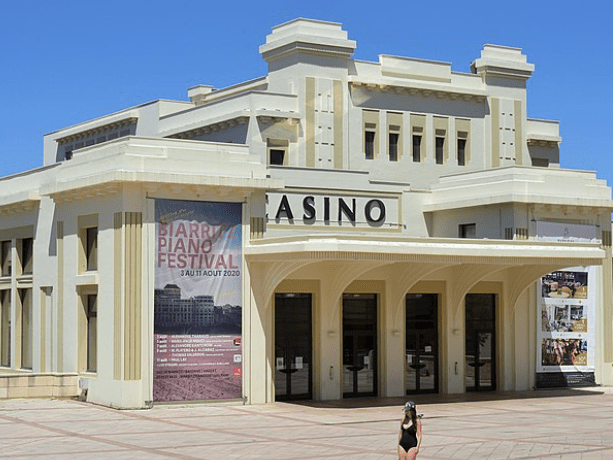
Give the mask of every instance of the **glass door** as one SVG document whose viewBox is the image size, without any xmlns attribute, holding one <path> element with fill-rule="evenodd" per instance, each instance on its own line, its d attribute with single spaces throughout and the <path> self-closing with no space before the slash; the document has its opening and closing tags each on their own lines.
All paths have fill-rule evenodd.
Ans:
<svg viewBox="0 0 613 460">
<path fill-rule="evenodd" d="M 406 362 L 405 385 L 407 394 L 430 393 L 438 393 L 438 294 L 407 294 L 406 299 Z"/>
<path fill-rule="evenodd" d="M 377 294 L 343 294 L 343 391 L 344 397 L 373 396 L 377 395 Z"/>
<path fill-rule="evenodd" d="M 275 294 L 275 388 L 276 400 L 289 400 L 312 399 L 312 303 L 311 294 Z"/>
<path fill-rule="evenodd" d="M 495 329 L 495 294 L 467 294 L 465 299 L 466 311 L 466 385 L 467 391 L 481 391 L 496 390 L 495 372 L 496 368 Z"/>
</svg>

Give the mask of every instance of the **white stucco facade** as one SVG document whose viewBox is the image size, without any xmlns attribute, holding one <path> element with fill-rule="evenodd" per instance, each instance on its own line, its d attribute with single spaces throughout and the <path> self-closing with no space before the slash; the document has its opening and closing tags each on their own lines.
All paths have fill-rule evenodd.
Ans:
<svg viewBox="0 0 613 460">
<path fill-rule="evenodd" d="M 338 23 L 299 19 L 274 27 L 259 51 L 268 64 L 267 76 L 218 90 L 204 84 L 188 90 L 189 101 L 155 101 L 45 135 L 43 167 L 0 179 L 0 239 L 3 251 L 1 279 L 0 378 L 29 377 L 30 384 L 4 384 L 4 396 L 33 396 L 87 389 L 87 400 L 115 407 L 145 407 L 153 401 L 155 199 L 243 203 L 242 396 L 247 403 L 271 403 L 281 394 L 275 328 L 277 299 L 305 294 L 310 306 L 309 388 L 298 396 L 322 400 L 364 395 L 395 396 L 422 391 L 413 387 L 409 367 L 417 365 L 416 379 L 430 392 L 461 393 L 473 389 L 468 381 L 466 295 L 491 295 L 491 365 L 485 390 L 528 390 L 536 385 L 539 278 L 548 273 L 570 267 L 595 267 L 594 383 L 613 385 L 613 317 L 611 293 L 611 189 L 592 172 L 560 169 L 559 160 L 560 135 L 557 122 L 527 118 L 526 82 L 535 70 L 520 49 L 486 44 L 467 74 L 454 72 L 448 63 L 384 55 L 376 63 L 353 60 L 356 45 Z M 355 366 L 348 366 L 347 309 L 352 296 L 373 302 L 375 315 L 365 367 L 372 370 L 365 392 Z M 435 300 L 434 337 L 434 367 L 425 375 L 408 345 L 407 304 L 423 295 Z M 540 221 L 574 225 L 594 232 L 590 241 L 564 239 L 565 235 L 538 235 Z M 95 345 L 86 343 L 88 320 L 85 306 L 93 294 L 97 302 Z M 92 270 L 89 261 L 87 229 L 96 229 L 96 262 Z M 355 386 L 348 385 L 349 375 L 355 375 Z"/>
</svg>

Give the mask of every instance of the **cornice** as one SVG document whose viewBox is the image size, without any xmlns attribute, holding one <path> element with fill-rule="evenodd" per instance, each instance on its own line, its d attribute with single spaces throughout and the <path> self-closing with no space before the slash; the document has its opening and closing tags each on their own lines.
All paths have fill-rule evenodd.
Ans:
<svg viewBox="0 0 613 460">
<path fill-rule="evenodd" d="M 424 85 L 417 85 L 382 82 L 354 81 L 350 81 L 348 85 L 371 92 L 406 94 L 413 96 L 418 96 L 429 97 L 433 96 L 439 98 L 447 98 L 453 100 L 457 100 L 472 101 L 481 103 L 485 101 L 487 97 L 485 92 L 481 93 L 460 91 L 451 89 L 437 88 L 428 87 Z"/>
<path fill-rule="evenodd" d="M 240 125 L 244 125 L 248 123 L 249 117 L 246 113 L 238 116 L 221 121 L 218 121 L 213 123 L 205 124 L 201 126 L 167 136 L 166 137 L 174 139 L 190 139 L 215 132 L 221 131 Z"/>
<path fill-rule="evenodd" d="M 129 117 L 124 119 L 102 125 L 82 131 L 63 137 L 56 139 L 59 144 L 62 144 L 74 141 L 80 139 L 85 138 L 114 129 L 115 129 L 134 124 L 138 121 L 138 117 Z"/>
</svg>

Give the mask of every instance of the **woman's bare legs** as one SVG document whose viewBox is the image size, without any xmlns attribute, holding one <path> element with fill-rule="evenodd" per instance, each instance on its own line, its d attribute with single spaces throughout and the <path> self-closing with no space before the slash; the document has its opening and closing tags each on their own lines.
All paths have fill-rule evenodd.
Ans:
<svg viewBox="0 0 613 460">
<path fill-rule="evenodd" d="M 417 456 L 417 448 L 412 448 L 407 452 L 400 446 L 398 446 L 398 454 L 399 460 L 415 460 Z"/>
</svg>

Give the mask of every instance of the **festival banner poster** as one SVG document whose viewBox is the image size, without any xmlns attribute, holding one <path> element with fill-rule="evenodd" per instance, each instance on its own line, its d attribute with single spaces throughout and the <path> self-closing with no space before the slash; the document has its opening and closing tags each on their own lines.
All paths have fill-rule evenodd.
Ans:
<svg viewBox="0 0 613 460">
<path fill-rule="evenodd" d="M 155 253 L 154 338 L 153 395 L 154 401 L 171 401 L 215 399 L 234 399 L 242 396 L 242 203 L 228 203 L 164 200 L 156 200 Z"/>
<path fill-rule="evenodd" d="M 539 310 L 537 360 L 537 382 L 544 386 L 556 386 L 588 383 L 589 377 L 594 371 L 594 334 L 595 294 L 594 289 L 595 271 L 593 267 L 577 267 L 551 273 L 542 277 L 538 306 Z"/>
</svg>

